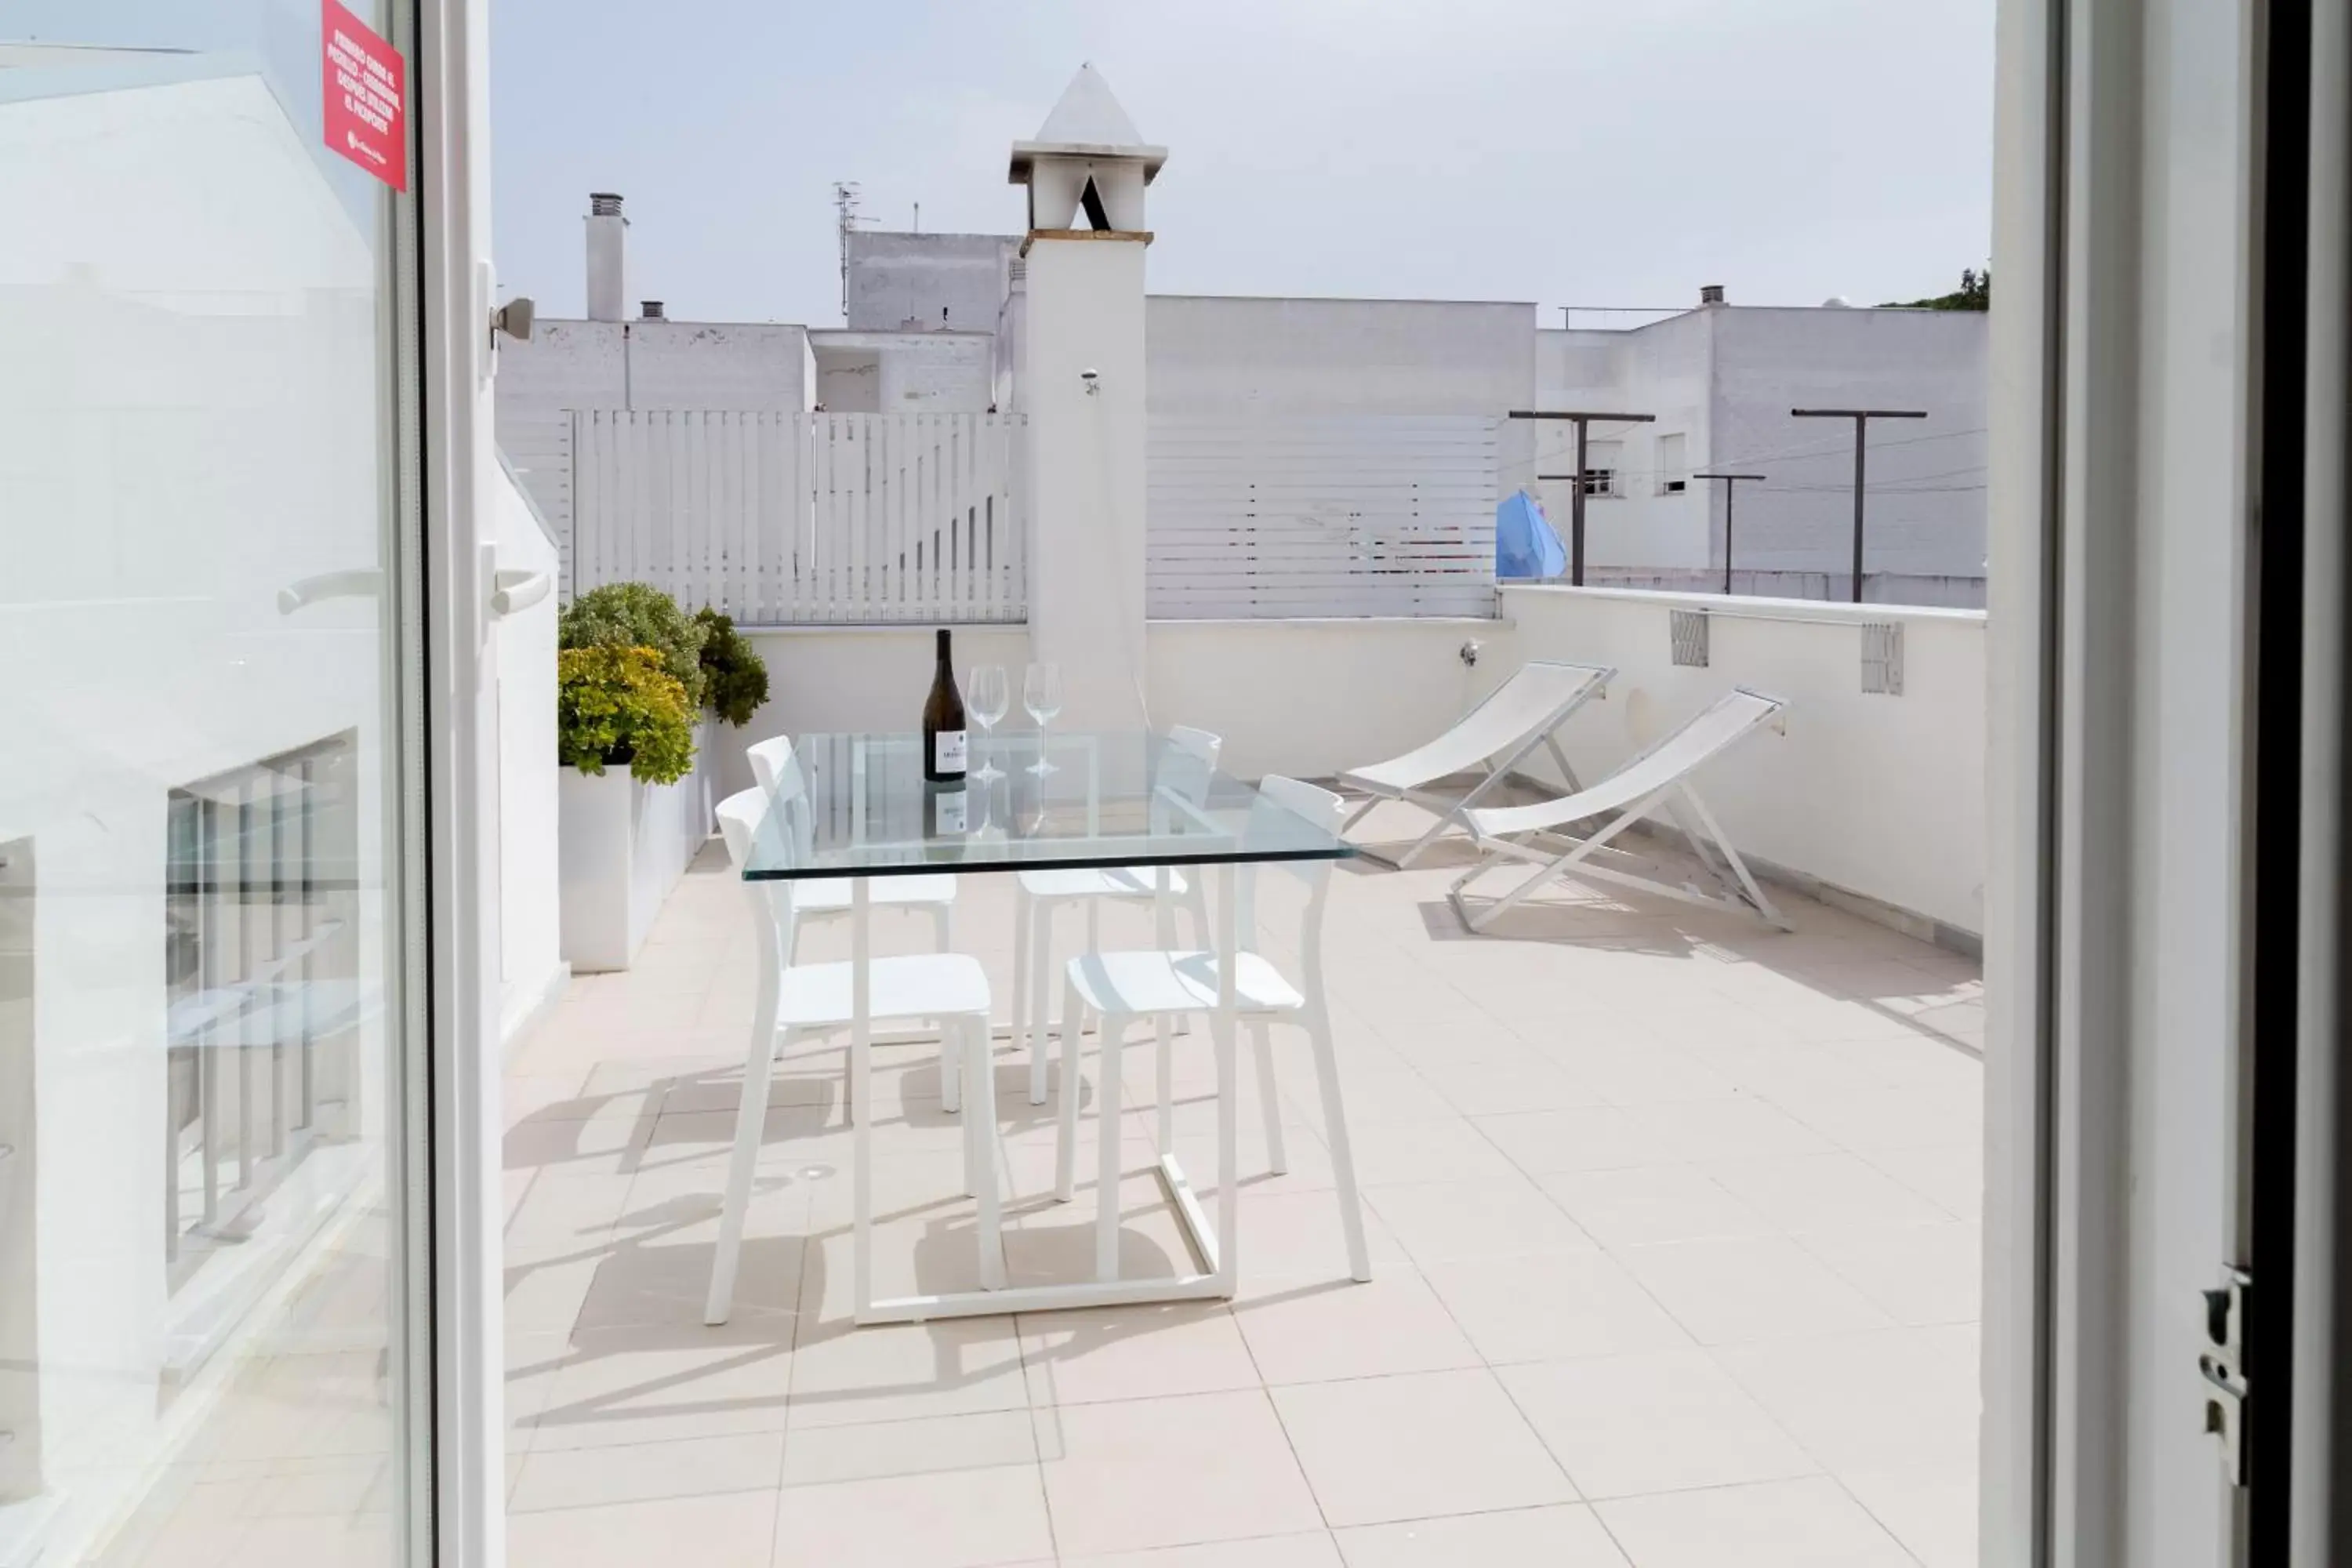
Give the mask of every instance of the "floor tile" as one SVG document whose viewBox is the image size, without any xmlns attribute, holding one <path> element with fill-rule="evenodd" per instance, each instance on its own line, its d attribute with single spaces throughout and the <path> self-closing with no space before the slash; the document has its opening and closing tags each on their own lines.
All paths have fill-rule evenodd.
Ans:
<svg viewBox="0 0 2352 1568">
<path fill-rule="evenodd" d="M 1830 1266 L 1899 1322 L 1919 1325 L 1976 1321 L 1982 1311 L 1982 1236 L 1978 1225 L 1952 1223 L 1892 1227 L 1873 1226 L 1807 1232 L 1796 1237 L 1801 1246 Z"/>
<path fill-rule="evenodd" d="M 1031 1403 L 1040 1405 L 1085 1404 L 1111 1400 L 1200 1394 L 1259 1386 L 1260 1374 L 1230 1310 L 1221 1300 L 1036 1314 L 1020 1321 Z"/>
<path fill-rule="evenodd" d="M 1847 1226 L 1932 1224 L 1948 1217 L 1936 1205 L 1859 1158 L 1843 1152 L 1787 1158 L 1705 1162 L 1697 1168 L 1737 1198 L 1787 1233 Z"/>
<path fill-rule="evenodd" d="M 1515 1173 L 1498 1179 L 1381 1186 L 1366 1193 L 1366 1201 L 1418 1266 L 1461 1258 L 1591 1250 L 1596 1244 L 1539 1186 Z"/>
<path fill-rule="evenodd" d="M 782 1472 L 783 1437 L 780 1431 L 656 1443 L 539 1451 L 527 1455 L 509 1507 L 518 1513 L 659 1499 L 774 1489 Z"/>
<path fill-rule="evenodd" d="M 1046 1495 L 1051 1506 L 1055 1542 L 1063 1554 L 1078 1557 L 1205 1542 L 1313 1531 L 1326 1523 L 1291 1449 L 1290 1440 L 1264 1392 L 1250 1392 L 1061 1407 L 1034 1412 Z"/>
<path fill-rule="evenodd" d="M 1720 1568 L 1735 1563 L 1742 1568 L 1916 1568 L 1912 1559 L 1874 1518 L 1832 1480 L 1818 1478 L 1618 1500 L 1596 1504 L 1594 1509 L 1635 1568 Z"/>
<path fill-rule="evenodd" d="M 1781 1228 L 1727 1190 L 1696 1165 L 1657 1165 L 1626 1169 L 1557 1173 L 1539 1179 L 1541 1186 L 1580 1226 L 1605 1247 L 1616 1247 L 1736 1236 L 1771 1234 Z"/>
<path fill-rule="evenodd" d="M 1027 1404 L 1018 1332 L 1009 1318 L 975 1318 L 859 1328 L 844 1319 L 805 1331 L 793 1351 L 790 1424 L 794 1429 L 1024 1408 Z"/>
<path fill-rule="evenodd" d="M 775 1514 L 772 1568 L 974 1568 L 1050 1558 L 1055 1542 L 1034 1464 L 791 1487 L 784 1489 Z"/>
<path fill-rule="evenodd" d="M 786 1488 L 1035 1464 L 1037 1455 L 1034 1428 L 1027 1410 L 1003 1410 L 990 1413 L 802 1428 L 793 1432 L 783 1453 L 782 1479 Z"/>
<path fill-rule="evenodd" d="M 1617 1255 L 1630 1272 L 1696 1341 L 1711 1345 L 1864 1331 L 1890 1326 L 1895 1320 L 1856 1289 L 1789 1237 L 1754 1236 L 1624 1248 Z"/>
<path fill-rule="evenodd" d="M 1975 1464 L 1979 1436 L 1979 1337 L 1973 1326 L 1949 1326 L 1843 1335 L 1810 1341 L 1719 1348 L 1713 1354 L 1786 1431 L 1832 1470 L 1895 1468 L 1967 1473 Z"/>
<path fill-rule="evenodd" d="M 784 1429 L 790 1373 L 789 1320 L 754 1318 L 716 1329 L 698 1324 L 581 1331 L 547 1353 L 544 1393 L 525 1433 L 530 1450 L 655 1443 Z"/>
<path fill-rule="evenodd" d="M 1584 1497 L 1597 1499 L 1804 1476 L 1821 1468 L 1714 1360 L 1704 1352 L 1689 1351 L 1506 1367 L 1497 1373 L 1505 1386 Z"/>
<path fill-rule="evenodd" d="M 1554 1506 L 1354 1527 L 1337 1532 L 1345 1568 L 1627 1568 L 1626 1562 L 1590 1508 L 1580 1505 Z"/>
<path fill-rule="evenodd" d="M 1295 1385 L 1273 1390 L 1272 1396 L 1327 1521 L 1335 1527 L 1573 1501 L 1576 1491 L 1491 1373 L 1481 1369 Z"/>
<path fill-rule="evenodd" d="M 648 1562 L 674 1561 L 681 1542 L 692 1542 L 695 1568 L 769 1568 L 774 1545 L 778 1492 L 768 1491 L 635 1501 L 515 1514 L 508 1521 L 508 1559 L 517 1568 L 643 1568 Z"/>
<path fill-rule="evenodd" d="M 1691 1337 L 1616 1259 L 1596 1252 L 1511 1258 L 1470 1258 L 1433 1265 L 1425 1274 L 1432 1288 L 1477 1351 L 1492 1363 L 1556 1360 L 1687 1347 Z"/>
<path fill-rule="evenodd" d="M 1856 1500 L 1927 1568 L 1976 1568 L 1979 1563 L 1979 1477 L 1974 1468 L 1942 1467 L 1910 1470 L 1868 1468 L 1843 1470 L 1837 1478 Z"/>
<path fill-rule="evenodd" d="M 1529 1174 L 1688 1163 L 1696 1160 L 1810 1153 L 1830 1150 L 1829 1141 L 1775 1107 L 1749 1097 L 1663 1105 L 1593 1107 L 1479 1118 L 1476 1125 Z"/>
<path fill-rule="evenodd" d="M 1062 1558 L 1061 1568 L 1346 1568 L 1331 1534 L 1319 1531 L 1241 1541 L 1212 1542 L 1129 1553 Z"/>
<path fill-rule="evenodd" d="M 1265 1285 L 1247 1289 L 1231 1309 L 1260 1375 L 1268 1385 L 1479 1366 L 1482 1357 L 1423 1278 L 1404 1268 L 1390 1268 L 1365 1282 L 1347 1280 Z"/>
</svg>

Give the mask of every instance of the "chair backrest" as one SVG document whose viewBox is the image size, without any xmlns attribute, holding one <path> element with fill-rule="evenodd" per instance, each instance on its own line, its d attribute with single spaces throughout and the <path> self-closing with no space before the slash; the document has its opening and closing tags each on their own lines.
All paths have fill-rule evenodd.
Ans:
<svg viewBox="0 0 2352 1568">
<path fill-rule="evenodd" d="M 1312 993 L 1319 995 L 1321 925 L 1334 862 L 1330 858 L 1247 863 L 1239 880 L 1237 919 L 1244 945 L 1251 945 L 1256 924 L 1255 879 L 1262 870 L 1281 869 L 1307 886 L 1308 892 L 1298 934 L 1298 949 Z M 1252 806 L 1252 829 L 1263 829 L 1268 817 L 1294 816 L 1302 818 L 1338 837 L 1347 816 L 1346 802 L 1337 794 L 1295 779 L 1271 773 L 1260 781 L 1258 797 Z"/>
<path fill-rule="evenodd" d="M 1532 805 L 1474 810 L 1467 816 L 1475 832 L 1487 837 L 1541 829 L 1634 805 L 1683 780 L 1702 764 L 1764 724 L 1777 721 L 1786 701 L 1742 688 L 1734 689 L 1651 744 L 1603 779 L 1573 795 Z"/>
<path fill-rule="evenodd" d="M 764 789 L 773 789 L 778 777 L 783 774 L 793 759 L 793 747 L 789 736 L 780 735 L 748 747 L 746 753 L 758 784 Z"/>
<path fill-rule="evenodd" d="M 1441 735 L 1412 752 L 1377 766 L 1381 773 L 1423 783 L 1475 769 L 1490 760 L 1509 759 L 1538 742 L 1590 698 L 1603 691 L 1616 672 L 1614 668 L 1530 659 Z"/>
<path fill-rule="evenodd" d="M 740 879 L 757 847 L 765 864 L 793 865 L 804 848 L 790 820 L 794 805 L 777 805 L 775 793 L 757 786 L 730 795 L 719 803 L 716 812 L 733 873 Z M 793 879 L 761 879 L 742 884 L 776 946 L 777 963 L 790 951 L 797 917 Z M 787 782 L 797 779 L 797 768 L 788 771 Z M 779 809 L 784 813 L 783 820 L 776 820 Z"/>
<path fill-rule="evenodd" d="M 1155 829 L 1164 828 L 1171 817 L 1171 800 L 1196 806 L 1204 804 L 1215 773 L 1216 763 L 1222 748 L 1222 737 L 1208 731 L 1177 725 L 1167 731 L 1166 742 L 1156 761 L 1151 804 L 1151 820 Z"/>
</svg>

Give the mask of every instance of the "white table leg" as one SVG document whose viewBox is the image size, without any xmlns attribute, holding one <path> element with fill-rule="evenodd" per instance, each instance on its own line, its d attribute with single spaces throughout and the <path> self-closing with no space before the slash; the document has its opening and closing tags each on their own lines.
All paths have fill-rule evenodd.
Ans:
<svg viewBox="0 0 2352 1568">
<path fill-rule="evenodd" d="M 1223 1294 L 1230 1298 L 1238 1287 L 1237 1065 L 1236 1061 L 1238 921 L 1234 866 L 1223 862 L 1217 868 L 1218 884 L 1214 921 L 1217 930 L 1219 990 L 1217 1009 L 1213 1016 L 1218 1099 L 1218 1203 L 1216 1273 Z"/>
<path fill-rule="evenodd" d="M 853 1142 L 854 1233 L 854 1304 L 856 1315 L 862 1320 L 873 1306 L 871 1230 L 873 1202 L 871 1132 L 873 1118 L 871 1089 L 871 952 L 870 889 L 868 878 L 852 878 L 852 966 L 851 1095 L 855 1129 Z"/>
<path fill-rule="evenodd" d="M 717 1326 L 729 1321 L 742 1237 L 762 1136 L 774 1051 L 781 978 L 776 938 L 766 909 L 756 910 L 761 958 L 758 1006 L 747 1051 L 737 1128 L 706 1305 L 705 1323 Z M 766 888 L 755 882 L 748 885 L 755 901 L 771 897 Z"/>
</svg>

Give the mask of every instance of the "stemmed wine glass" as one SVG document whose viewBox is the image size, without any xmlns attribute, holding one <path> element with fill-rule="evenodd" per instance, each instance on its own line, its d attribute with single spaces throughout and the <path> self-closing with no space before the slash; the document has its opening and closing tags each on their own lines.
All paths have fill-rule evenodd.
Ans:
<svg viewBox="0 0 2352 1568">
<path fill-rule="evenodd" d="M 996 723 L 1004 718 L 1010 706 L 1009 682 L 1003 666 L 996 664 L 974 665 L 969 671 L 966 706 L 970 717 L 980 724 L 984 733 L 982 763 L 975 776 L 981 783 L 991 783 L 1004 776 L 987 752 L 987 739 Z"/>
<path fill-rule="evenodd" d="M 1058 770 L 1049 761 L 1046 754 L 1045 733 L 1051 720 L 1062 710 L 1063 699 L 1061 674 L 1057 664 L 1050 662 L 1032 662 L 1027 666 L 1024 681 L 1024 702 L 1025 709 L 1039 726 L 1039 757 L 1026 771 L 1042 778 Z"/>
</svg>

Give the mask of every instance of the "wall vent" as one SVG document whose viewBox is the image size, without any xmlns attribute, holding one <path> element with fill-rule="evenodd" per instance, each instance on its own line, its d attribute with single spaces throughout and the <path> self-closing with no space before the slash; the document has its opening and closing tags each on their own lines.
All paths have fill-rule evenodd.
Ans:
<svg viewBox="0 0 2352 1568">
<path fill-rule="evenodd" d="M 1861 684 L 1864 693 L 1901 696 L 1904 689 L 1904 626 L 1900 623 L 1864 623 L 1862 627 L 1861 659 Z"/>
<path fill-rule="evenodd" d="M 1673 663 L 1677 666 L 1704 668 L 1709 666 L 1710 641 L 1709 615 L 1704 610 L 1670 610 L 1670 635 Z"/>
</svg>

